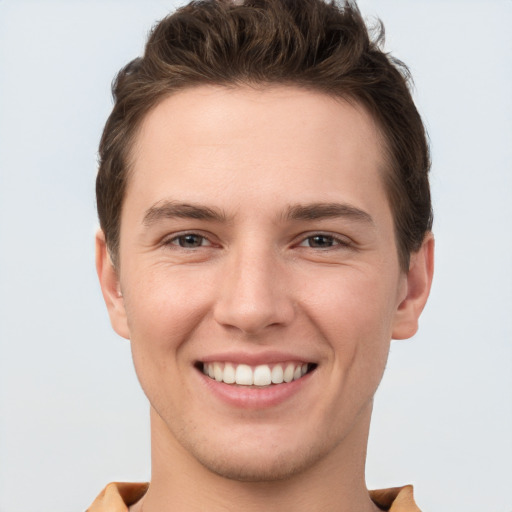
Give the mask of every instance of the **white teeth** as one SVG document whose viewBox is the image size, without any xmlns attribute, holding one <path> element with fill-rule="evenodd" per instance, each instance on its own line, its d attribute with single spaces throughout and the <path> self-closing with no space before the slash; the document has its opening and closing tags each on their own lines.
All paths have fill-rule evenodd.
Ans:
<svg viewBox="0 0 512 512">
<path fill-rule="evenodd" d="M 202 369 L 203 373 L 216 381 L 228 384 L 235 384 L 247 386 L 258 386 L 262 387 L 276 384 L 288 383 L 298 379 L 306 374 L 309 367 L 307 363 L 298 364 L 296 363 L 281 364 L 269 365 L 259 365 L 253 368 L 245 364 L 239 364 L 215 362 L 211 363 L 204 363 Z"/>
<path fill-rule="evenodd" d="M 235 370 L 234 366 L 230 363 L 226 363 L 224 367 L 223 383 L 224 382 L 228 384 L 232 384 L 236 382 L 235 371 Z"/>
<path fill-rule="evenodd" d="M 216 381 L 222 382 L 223 380 L 223 371 L 220 364 L 218 363 L 214 363 L 214 377 Z"/>
<path fill-rule="evenodd" d="M 255 368 L 254 373 L 254 385 L 259 386 L 266 386 L 270 385 L 272 381 L 271 378 L 271 371 L 268 365 L 260 365 Z"/>
<path fill-rule="evenodd" d="M 292 381 L 293 379 L 295 368 L 295 364 L 294 366 L 291 362 L 290 365 L 289 363 L 284 371 L 283 381 L 287 383 Z"/>
<path fill-rule="evenodd" d="M 254 381 L 253 380 L 253 373 L 251 367 L 247 365 L 241 364 L 236 367 L 235 380 L 236 384 L 243 385 L 253 385 Z"/>
<path fill-rule="evenodd" d="M 284 375 L 283 369 L 281 365 L 275 365 L 272 370 L 271 375 L 271 382 L 275 384 L 279 384 L 283 383 L 284 379 L 283 378 L 283 373 Z"/>
</svg>

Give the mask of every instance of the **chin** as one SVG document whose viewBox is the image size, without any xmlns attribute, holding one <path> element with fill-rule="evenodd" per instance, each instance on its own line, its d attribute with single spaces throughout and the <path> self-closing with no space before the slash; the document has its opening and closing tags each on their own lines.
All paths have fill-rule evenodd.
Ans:
<svg viewBox="0 0 512 512">
<path fill-rule="evenodd" d="M 294 443 L 290 446 L 284 447 L 281 439 L 279 443 L 266 443 L 260 439 L 254 438 L 247 443 L 234 439 L 224 443 L 219 442 L 207 445 L 200 443 L 185 447 L 190 454 L 205 468 L 212 473 L 227 479 L 243 482 L 269 482 L 286 480 L 300 474 L 313 466 L 329 452 L 329 448 L 318 443 L 306 448 L 303 443 Z"/>
<path fill-rule="evenodd" d="M 253 460 L 243 463 L 235 457 L 202 458 L 198 457 L 199 462 L 209 471 L 221 477 L 242 482 L 267 482 L 287 480 L 301 473 L 311 466 L 315 462 L 301 454 L 294 453 L 292 457 L 286 455 L 274 456 L 273 459 L 266 458 L 263 460 Z"/>
</svg>

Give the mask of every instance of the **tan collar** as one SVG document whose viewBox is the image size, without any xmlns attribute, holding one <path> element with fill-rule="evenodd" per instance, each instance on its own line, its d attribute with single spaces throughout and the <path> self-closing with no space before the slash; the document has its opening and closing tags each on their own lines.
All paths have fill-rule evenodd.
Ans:
<svg viewBox="0 0 512 512">
<path fill-rule="evenodd" d="M 371 499 L 381 508 L 386 511 L 393 512 L 421 512 L 414 500 L 412 485 L 407 485 L 405 486 L 379 490 L 369 491 Z"/>
<path fill-rule="evenodd" d="M 129 507 L 141 499 L 149 487 L 149 483 L 136 483 L 114 482 L 107 485 L 86 512 L 127 512 Z M 406 486 L 370 491 L 370 497 L 382 510 L 390 512 L 421 512 L 414 501 L 412 484 Z"/>
</svg>

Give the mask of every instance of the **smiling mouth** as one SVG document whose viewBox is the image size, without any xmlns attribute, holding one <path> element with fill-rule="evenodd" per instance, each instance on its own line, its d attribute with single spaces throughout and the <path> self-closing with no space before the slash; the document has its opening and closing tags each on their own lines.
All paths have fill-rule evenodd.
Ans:
<svg viewBox="0 0 512 512">
<path fill-rule="evenodd" d="M 204 363 L 200 362 L 197 366 L 205 375 L 214 380 L 228 384 L 243 386 L 266 387 L 273 385 L 278 385 L 298 380 L 315 369 L 317 365 L 313 363 L 294 362 L 282 363 L 267 365 L 250 366 L 246 364 L 237 364 L 226 362 L 212 362 Z"/>
</svg>

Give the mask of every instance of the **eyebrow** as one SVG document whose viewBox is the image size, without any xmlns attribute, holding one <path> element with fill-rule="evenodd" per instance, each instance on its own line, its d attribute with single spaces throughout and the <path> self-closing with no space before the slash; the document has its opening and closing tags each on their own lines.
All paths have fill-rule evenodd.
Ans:
<svg viewBox="0 0 512 512">
<path fill-rule="evenodd" d="M 374 225 L 372 217 L 365 211 L 351 205 L 342 203 L 314 203 L 303 205 L 299 204 L 289 206 L 283 217 L 288 220 L 294 220 L 309 221 L 332 218 L 344 218 Z"/>
<path fill-rule="evenodd" d="M 145 213 L 143 219 L 143 223 L 147 228 L 161 220 L 177 218 L 203 220 L 224 223 L 229 219 L 223 211 L 210 207 L 188 203 L 183 203 L 167 200 L 163 200 L 150 207 Z M 332 218 L 346 218 L 357 221 L 374 225 L 372 217 L 366 212 L 358 208 L 348 204 L 340 203 L 313 203 L 302 205 L 304 204 L 289 205 L 282 217 L 285 220 L 309 221 Z"/>
<path fill-rule="evenodd" d="M 224 212 L 213 208 L 200 205 L 196 205 L 187 203 L 181 203 L 165 200 L 157 203 L 146 210 L 143 220 L 143 224 L 148 227 L 164 219 L 171 219 L 175 218 L 192 219 L 213 221 L 222 222 L 226 222 L 227 218 Z"/>
</svg>

